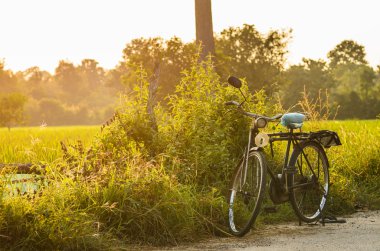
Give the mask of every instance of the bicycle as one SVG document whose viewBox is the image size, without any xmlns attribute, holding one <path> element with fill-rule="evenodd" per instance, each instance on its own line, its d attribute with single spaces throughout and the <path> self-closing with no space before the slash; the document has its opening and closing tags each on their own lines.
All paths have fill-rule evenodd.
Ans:
<svg viewBox="0 0 380 251">
<path fill-rule="evenodd" d="M 240 88 L 242 84 L 237 77 L 229 77 L 228 83 L 238 89 L 244 98 L 244 102 L 229 101 L 224 104 L 229 105 L 235 105 L 242 114 L 253 119 L 252 125 L 249 131 L 247 146 L 233 176 L 229 199 L 229 227 L 232 234 L 236 236 L 243 236 L 250 230 L 258 215 L 264 198 L 267 174 L 271 177 L 269 184 L 269 195 L 274 204 L 280 204 L 290 201 L 293 209 L 299 220 L 308 223 L 318 221 L 322 216 L 326 205 L 329 188 L 329 162 L 324 148 L 342 144 L 336 132 L 325 130 L 314 132 L 302 132 L 301 128 L 305 118 L 305 114 L 297 113 L 278 114 L 270 117 L 245 111 L 242 106 L 246 99 Z M 277 141 L 287 141 L 283 166 L 280 174 L 275 174 L 268 166 L 264 153 L 263 148 L 269 144 L 273 156 L 273 144 Z M 288 132 L 282 132 L 265 134 L 260 132 L 259 129 L 265 128 L 269 122 L 275 122 L 278 121 L 287 128 Z M 300 132 L 294 132 L 297 128 Z M 290 155 L 291 148 L 293 149 Z"/>
</svg>

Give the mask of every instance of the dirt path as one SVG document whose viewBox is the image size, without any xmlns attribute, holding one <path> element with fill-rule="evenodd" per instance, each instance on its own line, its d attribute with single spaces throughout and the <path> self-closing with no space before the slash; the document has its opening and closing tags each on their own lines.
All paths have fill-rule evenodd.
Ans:
<svg viewBox="0 0 380 251">
<path fill-rule="evenodd" d="M 380 250 L 380 211 L 369 211 L 367 212 L 361 212 L 345 217 L 347 223 L 335 224 L 325 224 L 325 226 L 318 224 L 298 226 L 298 223 L 292 223 L 268 226 L 261 230 L 256 230 L 251 232 L 242 238 L 217 238 L 192 245 L 187 245 L 168 249 L 171 250 L 250 250 L 335 250 L 333 251 L 342 250 Z"/>
</svg>

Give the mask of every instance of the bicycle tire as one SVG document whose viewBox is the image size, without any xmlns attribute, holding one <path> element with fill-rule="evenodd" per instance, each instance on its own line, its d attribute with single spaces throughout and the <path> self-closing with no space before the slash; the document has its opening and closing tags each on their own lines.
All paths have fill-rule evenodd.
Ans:
<svg viewBox="0 0 380 251">
<path fill-rule="evenodd" d="M 289 174 L 289 198 L 296 215 L 302 221 L 310 223 L 310 222 L 314 222 L 320 219 L 327 202 L 327 198 L 329 190 L 329 163 L 325 152 L 323 148 L 319 143 L 312 141 L 305 141 L 300 144 L 298 148 L 296 146 L 290 158 L 289 165 L 295 167 L 298 171 L 294 174 Z"/>
<path fill-rule="evenodd" d="M 243 167 L 244 161 L 241 161 L 237 168 L 232 180 L 232 185 L 229 200 L 229 228 L 232 234 L 236 236 L 244 236 L 251 228 L 259 213 L 264 196 L 266 181 L 266 161 L 262 152 L 258 151 L 252 151 L 249 153 L 246 179 L 244 180 L 243 170 L 245 170 Z"/>
</svg>

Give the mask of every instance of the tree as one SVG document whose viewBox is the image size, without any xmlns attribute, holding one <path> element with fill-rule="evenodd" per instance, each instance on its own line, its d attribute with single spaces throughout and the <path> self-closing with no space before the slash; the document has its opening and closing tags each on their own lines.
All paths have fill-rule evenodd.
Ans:
<svg viewBox="0 0 380 251">
<path fill-rule="evenodd" d="M 80 77 L 77 71 L 75 66 L 70 62 L 65 61 L 61 59 L 58 66 L 55 70 L 55 76 L 56 80 L 63 90 L 69 93 L 76 94 L 74 93 L 78 91 L 79 86 L 78 85 L 79 80 L 80 82 Z"/>
<path fill-rule="evenodd" d="M 116 95 L 117 92 L 122 91 L 125 89 L 125 88 L 122 82 L 123 76 L 129 74 L 130 70 L 127 66 L 125 62 L 119 62 L 119 63 L 115 68 L 105 72 L 105 86 L 109 88 L 110 91 Z"/>
<path fill-rule="evenodd" d="M 304 89 L 308 92 L 310 100 L 316 100 L 319 98 L 319 94 L 320 90 L 324 90 L 328 89 L 330 92 L 335 86 L 335 82 L 329 70 L 325 61 L 321 60 L 306 59 L 304 58 L 302 63 L 298 65 L 294 65 L 289 68 L 283 75 L 285 83 L 281 91 L 282 97 L 283 102 L 286 108 L 293 107 L 296 103 L 302 99 L 302 93 Z"/>
<path fill-rule="evenodd" d="M 84 82 L 83 85 L 90 89 L 88 90 L 92 90 L 95 88 L 99 87 L 103 84 L 104 78 L 105 73 L 103 68 L 99 67 L 97 61 L 93 59 L 83 59 L 80 66 L 78 67 L 79 73 L 80 75 L 81 73 L 82 82 Z"/>
<path fill-rule="evenodd" d="M 220 35 L 216 36 L 215 44 L 216 48 L 216 68 L 222 79 L 226 79 L 229 75 L 236 75 L 239 77 L 245 77 L 249 85 L 251 90 L 258 90 L 264 87 L 269 94 L 277 90 L 279 83 L 279 76 L 284 67 L 287 44 L 291 31 L 270 31 L 266 36 L 258 32 L 254 25 L 245 24 L 243 27 L 231 27 L 222 31 Z"/>
<path fill-rule="evenodd" d="M 363 99 L 368 101 L 370 93 L 373 88 L 375 84 L 376 74 L 374 70 L 370 67 L 365 67 L 361 73 L 360 76 L 360 84 L 361 90 L 363 94 Z"/>
<path fill-rule="evenodd" d="M 377 72 L 369 65 L 365 59 L 365 47 L 351 40 L 345 40 L 339 44 L 327 54 L 330 60 L 330 70 L 337 86 L 334 89 L 334 99 L 338 102 L 341 107 L 338 114 L 338 118 L 349 118 L 370 119 L 375 117 L 379 112 L 379 89 L 377 83 Z"/>
<path fill-rule="evenodd" d="M 327 56 L 330 61 L 330 67 L 333 68 L 337 67 L 339 65 L 354 64 L 358 65 L 363 64 L 367 64 L 367 61 L 365 59 L 366 55 L 364 46 L 360 45 L 354 41 L 352 40 L 345 40 L 338 44 L 333 50 L 329 51 Z"/>
<path fill-rule="evenodd" d="M 67 113 L 62 103 L 58 100 L 56 99 L 44 98 L 40 100 L 39 105 L 39 113 L 41 123 L 42 121 L 48 124 L 49 125 L 61 125 L 66 124 Z"/>
<path fill-rule="evenodd" d="M 17 92 L 19 91 L 17 78 L 15 76 L 12 71 L 8 70 L 5 70 L 5 65 L 4 61 L 0 60 L 0 92 L 2 93 L 6 93 Z"/>
<path fill-rule="evenodd" d="M 1 127 L 6 126 L 10 130 L 11 126 L 18 125 L 22 124 L 23 123 L 25 119 L 24 114 L 24 106 L 26 102 L 26 97 L 21 94 L 17 93 L 12 93 L 8 94 L 1 94 L 0 97 L 0 125 Z"/>
<path fill-rule="evenodd" d="M 41 71 L 39 67 L 35 66 L 31 67 L 26 70 L 22 72 L 22 77 L 24 81 L 25 85 L 25 89 L 27 90 L 28 95 L 32 96 L 33 98 L 40 99 L 44 97 L 46 97 L 52 94 L 52 90 L 48 86 L 49 80 L 50 82 L 51 77 L 50 73 L 46 71 Z"/>
<path fill-rule="evenodd" d="M 74 65 L 70 62 L 65 61 L 61 60 L 58 66 L 55 70 L 55 74 L 54 77 L 57 83 L 61 87 L 64 92 L 64 96 L 67 102 L 74 103 L 84 98 L 81 95 L 87 91 L 86 87 L 83 86 L 81 82 L 81 77 L 78 71 Z"/>
<path fill-rule="evenodd" d="M 169 40 L 165 41 L 161 38 L 146 38 L 135 39 L 128 43 L 123 51 L 123 56 L 124 60 L 119 67 L 120 71 L 114 71 L 112 76 L 119 77 L 122 75 L 123 81 L 127 89 L 131 90 L 136 83 L 136 77 L 135 73 L 141 66 L 147 74 L 150 82 L 156 81 L 158 86 L 157 95 L 158 100 L 162 101 L 166 95 L 174 92 L 176 85 L 180 82 L 181 73 L 184 69 L 188 69 L 197 56 L 197 49 L 194 43 L 183 43 L 180 38 L 174 37 Z"/>
<path fill-rule="evenodd" d="M 197 43 L 201 45 L 201 53 L 200 58 L 203 59 L 210 54 L 213 55 L 215 51 L 213 32 L 212 14 L 211 5 L 211 0 L 195 0 L 195 8 L 196 30 L 196 39 Z"/>
</svg>

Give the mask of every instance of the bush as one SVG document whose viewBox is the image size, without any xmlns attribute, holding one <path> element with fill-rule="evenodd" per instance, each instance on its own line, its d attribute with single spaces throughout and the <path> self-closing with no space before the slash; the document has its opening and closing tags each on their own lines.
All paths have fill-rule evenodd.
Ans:
<svg viewBox="0 0 380 251">
<path fill-rule="evenodd" d="M 183 77 L 174 95 L 170 96 L 166 108 L 156 104 L 153 113 L 148 109 L 151 101 L 150 84 L 144 71 L 140 69 L 136 74 L 138 81 L 132 94 L 122 97 L 121 105 L 111 120 L 102 128 L 102 132 L 95 138 L 90 148 L 85 150 L 81 142 L 67 146 L 62 142 L 63 158 L 48 166 L 45 177 L 49 184 L 31 199 L 24 196 L 8 199 L 0 205 L 0 235 L 5 247 L 11 247 L 45 249 L 101 249 L 110 245 L 116 246 L 126 242 L 130 243 L 173 244 L 179 241 L 189 241 L 205 234 L 217 231 L 224 231 L 222 226 L 226 226 L 227 207 L 224 195 L 227 190 L 232 170 L 241 152 L 250 121 L 235 112 L 229 112 L 224 105 L 226 101 L 239 99 L 238 92 L 220 81 L 211 61 L 203 63 L 196 63 L 188 70 L 183 73 Z M 257 103 L 250 103 L 253 99 L 245 85 L 242 90 L 248 98 L 248 104 L 258 112 L 265 112 L 265 97 L 262 92 L 255 94 Z"/>
</svg>

